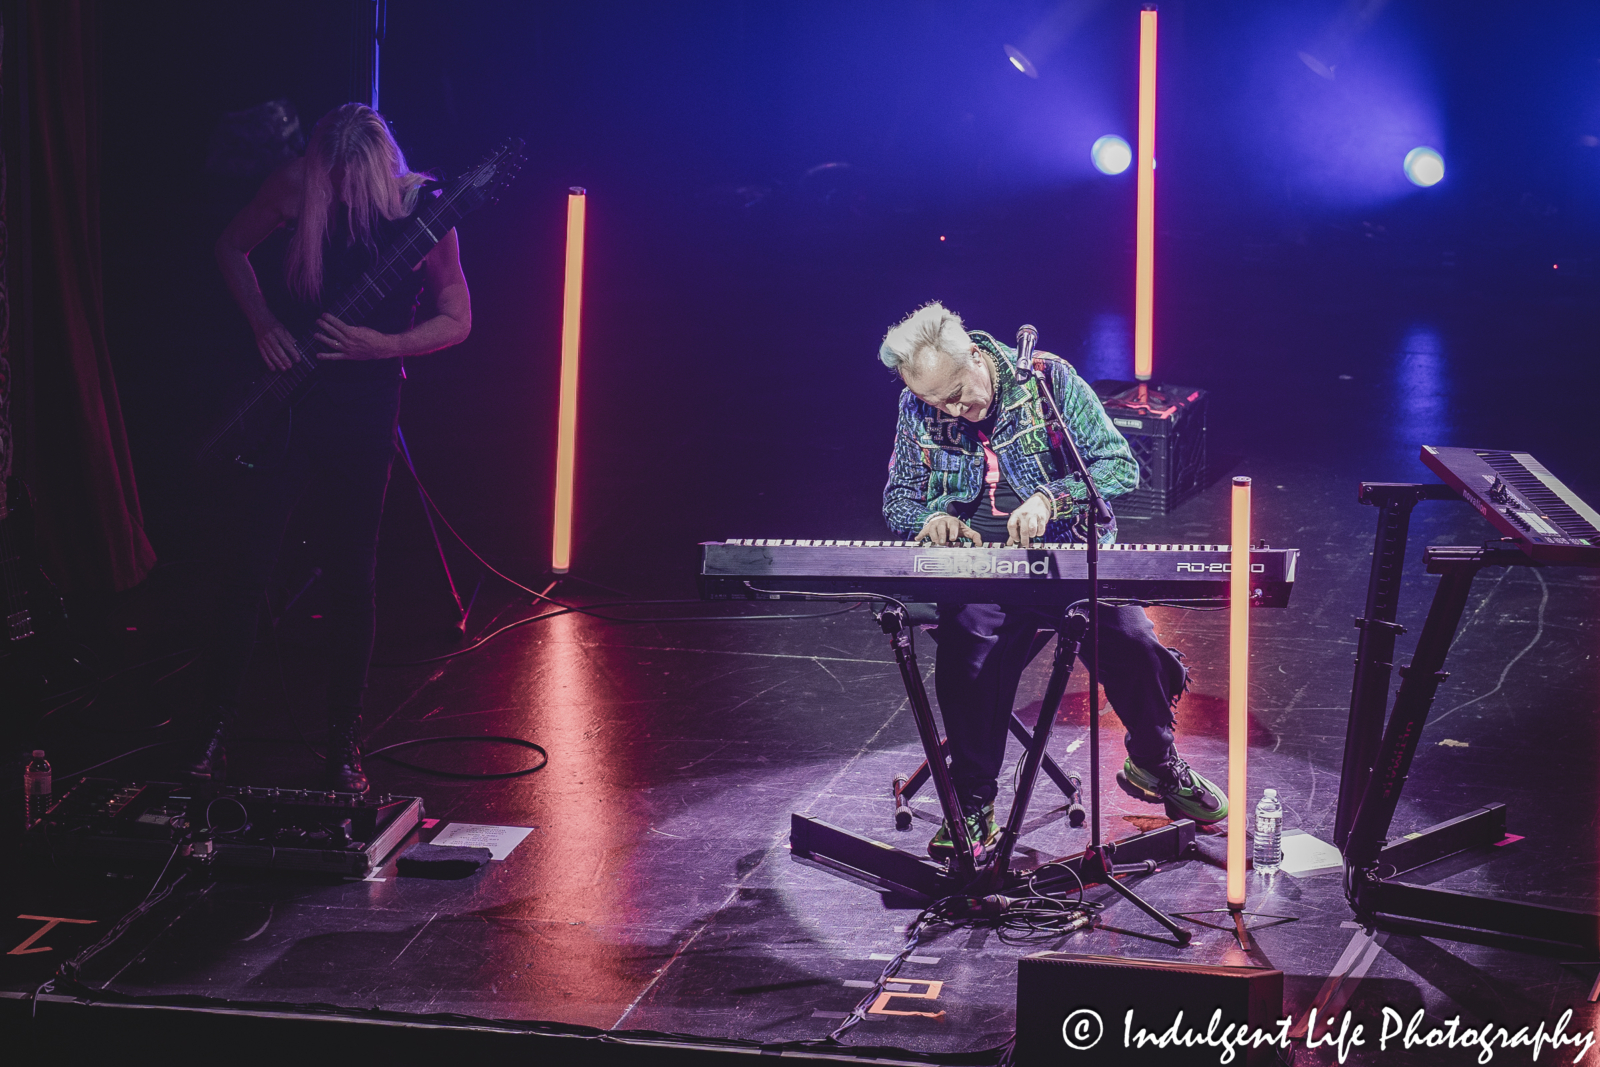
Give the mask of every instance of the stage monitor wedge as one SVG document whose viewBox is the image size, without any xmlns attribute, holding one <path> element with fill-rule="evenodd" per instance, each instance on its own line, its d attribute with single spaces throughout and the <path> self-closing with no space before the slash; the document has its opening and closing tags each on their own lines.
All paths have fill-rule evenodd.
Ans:
<svg viewBox="0 0 1600 1067">
<path fill-rule="evenodd" d="M 1016 1067 L 1043 1067 L 1150 1064 L 1156 1067 L 1216 1066 L 1223 1049 L 1206 1043 L 1178 1044 L 1189 1031 L 1205 1036 L 1217 1010 L 1222 1014 L 1212 1032 L 1218 1041 L 1231 1025 L 1236 1036 L 1241 1023 L 1264 1037 L 1254 1048 L 1239 1048 L 1231 1063 L 1262 1067 L 1275 1062 L 1280 1045 L 1266 1042 L 1282 1032 L 1283 972 L 1268 968 L 1197 965 L 1178 961 L 1042 951 L 1018 960 Z"/>
</svg>

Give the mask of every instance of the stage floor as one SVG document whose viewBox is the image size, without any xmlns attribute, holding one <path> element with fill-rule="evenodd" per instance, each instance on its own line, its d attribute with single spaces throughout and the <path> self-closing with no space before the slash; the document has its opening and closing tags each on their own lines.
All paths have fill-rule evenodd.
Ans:
<svg viewBox="0 0 1600 1067">
<path fill-rule="evenodd" d="M 242 877 L 195 878 L 83 972 L 86 984 L 133 997 L 175 995 L 522 1020 L 779 1042 L 823 1038 L 900 948 L 914 911 L 787 857 L 790 812 L 801 812 L 918 852 L 935 826 L 931 816 L 895 831 L 889 783 L 921 758 L 898 673 L 870 614 L 862 609 L 799 621 L 621 624 L 570 614 L 510 632 L 478 652 L 440 664 L 379 671 L 368 747 L 428 734 L 501 733 L 534 739 L 550 751 L 549 766 L 528 778 L 453 783 L 371 761 L 376 791 L 424 796 L 430 821 L 508 825 L 533 829 L 510 856 L 459 882 L 398 877 L 392 859 L 364 882 Z M 1100 929 L 1017 944 L 982 926 L 933 929 L 891 988 L 914 992 L 942 982 L 937 1002 L 901 1001 L 895 1006 L 938 1015 L 870 1015 L 846 1040 L 930 1053 L 995 1049 L 1012 1033 L 1016 958 L 1041 949 L 1275 966 L 1287 974 L 1285 1009 L 1301 1017 L 1312 1005 L 1377 1021 L 1384 1006 L 1431 1017 L 1536 1024 L 1575 1006 L 1574 1029 L 1592 1026 L 1595 967 L 1397 934 L 1371 936 L 1353 925 L 1336 870 L 1304 875 L 1249 876 L 1249 908 L 1294 920 L 1262 928 L 1248 959 L 1228 933 L 1198 925 L 1187 949 L 1100 886 L 1088 895 L 1107 902 Z M 1498 799 L 1510 805 L 1511 830 L 1526 839 L 1452 864 L 1436 884 L 1585 909 L 1595 901 L 1594 573 L 1521 569 L 1483 575 L 1393 829 L 1403 834 Z M 1255 615 L 1249 799 L 1273 785 L 1288 805 L 1286 828 L 1330 839 L 1353 653 L 1374 510 L 1356 505 L 1350 480 L 1286 463 L 1253 463 L 1264 536 L 1304 552 L 1291 607 Z M 150 871 L 112 880 L 33 862 L 3 886 L 9 915 L 94 919 L 93 925 L 58 925 L 41 943 L 52 951 L 2 957 L 4 988 L 18 992 L 41 984 L 61 959 L 98 938 L 149 885 Z M 1194 684 L 1180 705 L 1178 746 L 1193 764 L 1220 780 L 1225 776 L 1225 614 L 1154 609 L 1163 640 L 1187 652 Z M 312 786 L 313 765 L 284 714 L 257 714 L 233 760 L 237 783 Z M 1139 891 L 1166 911 L 1193 912 L 1224 906 L 1224 827 L 1200 835 L 1203 855 L 1137 880 Z M 1104 828 L 1112 839 L 1165 823 L 1161 811 L 1125 797 L 1110 780 L 1121 759 L 1121 727 L 1110 710 L 1101 720 Z M 1042 780 L 1022 851 L 1035 863 L 1079 850 L 1088 832 L 1069 828 L 1052 785 Z M 1225 482 L 1171 517 L 1133 524 L 1141 541 L 1219 540 Z M 1480 518 L 1460 504 L 1418 509 L 1412 545 L 1473 542 L 1485 534 Z M 1051 742 L 1062 766 L 1086 775 L 1087 704 L 1080 670 Z M 297 707 L 315 677 L 305 618 L 281 633 L 286 684 Z M 443 766 L 515 769 L 516 751 L 446 745 L 407 757 Z M 1031 725 L 1044 684 L 1046 655 L 1027 672 L 1018 704 Z M 1421 613 L 1432 581 L 1410 569 L 1402 619 Z M 122 777 L 160 777 L 159 750 L 116 765 Z M 38 925 L 11 919 L 15 943 Z M 808 612 L 798 605 L 730 610 Z M 933 643 L 918 642 L 930 672 Z M 506 601 L 502 621 L 526 608 Z"/>
<path fill-rule="evenodd" d="M 790 813 L 804 813 L 918 852 L 935 823 L 894 830 L 889 783 L 921 758 L 898 672 L 870 613 L 862 610 L 770 621 L 614 621 L 568 613 L 507 631 L 477 651 L 438 663 L 375 669 L 365 732 L 368 749 L 424 736 L 506 734 L 544 745 L 549 766 L 527 777 L 466 783 L 368 761 L 376 792 L 422 796 L 431 821 L 531 828 L 510 856 L 459 882 L 401 878 L 390 860 L 367 881 L 195 876 L 82 972 L 86 985 L 131 998 L 190 995 L 227 1001 L 536 1021 L 775 1043 L 823 1039 L 900 949 L 914 912 L 787 856 Z M 1429 481 L 1415 456 L 1421 442 L 1529 449 L 1593 503 L 1592 432 L 1579 417 L 1543 418 L 1501 357 L 1536 345 L 1577 396 L 1593 381 L 1594 312 L 1578 302 L 1323 293 L 1277 301 L 1262 286 L 1180 314 L 1195 338 L 1176 379 L 1212 388 L 1213 484 L 1168 517 L 1121 521 L 1123 542 L 1226 543 L 1228 475 L 1254 478 L 1255 536 L 1302 552 L 1291 606 L 1254 615 L 1249 796 L 1232 798 L 1242 813 L 1271 785 L 1287 804 L 1286 829 L 1331 840 L 1356 641 L 1377 512 L 1356 502 L 1358 481 Z M 1480 575 L 1392 829 L 1396 836 L 1501 800 L 1518 841 L 1441 865 L 1435 885 L 1593 910 L 1600 880 L 1595 772 L 1599 572 L 1573 568 L 1513 568 Z M 856 461 L 813 437 L 765 442 L 644 404 L 586 457 L 591 520 L 579 557 L 581 576 L 648 596 L 689 596 L 694 542 L 711 537 L 875 537 L 879 449 Z M 1249 877 L 1249 908 L 1293 920 L 1260 928 L 1252 960 L 1286 973 L 1285 1012 L 1351 1013 L 1375 1032 L 1384 1007 L 1441 1023 L 1551 1025 L 1571 1006 L 1570 1031 L 1594 1027 L 1596 965 L 1354 927 L 1337 872 Z M 1186 949 L 1102 886 L 1088 895 L 1107 902 L 1100 928 L 1022 944 L 981 925 L 930 930 L 892 992 L 941 983 L 938 999 L 896 1003 L 931 1015 L 870 1015 L 845 1040 L 925 1054 L 996 1050 L 1012 1035 L 1017 958 L 1042 948 L 1218 963 L 1244 961 L 1230 934 L 1198 924 Z M 192 670 L 163 679 L 174 657 L 60 703 L 33 732 L 62 774 L 152 744 L 102 771 L 130 781 L 172 776 L 174 719 L 192 707 Z M 233 782 L 307 788 L 318 781 L 303 735 L 319 743 L 321 612 L 315 587 L 260 645 Z M 3 893 L 9 946 L 20 945 L 48 917 L 66 918 L 26 954 L 0 955 L 0 990 L 31 992 L 142 897 L 155 872 L 83 870 L 7 857 Z M 397 472 L 381 571 L 380 663 L 425 658 L 454 646 L 427 633 L 444 593 L 412 492 Z M 1226 614 L 1154 609 L 1162 639 L 1185 652 L 1194 683 L 1177 710 L 1179 751 L 1209 776 L 1225 781 Z M 133 666 L 191 644 L 204 573 L 180 564 L 111 606 L 98 639 L 106 667 Z M 1435 581 L 1420 568 L 1424 545 L 1480 543 L 1494 532 L 1465 504 L 1429 503 L 1415 511 L 1401 605 L 1401 663 L 1408 659 Z M 1200 836 L 1201 854 L 1134 881 L 1153 904 L 1176 913 L 1223 907 L 1225 824 Z M 1100 719 L 1105 832 L 1113 840 L 1165 822 L 1161 810 L 1124 797 L 1111 779 L 1122 758 L 1121 728 L 1111 710 Z M 1041 781 L 1022 846 L 1036 862 L 1081 850 L 1089 834 L 1068 827 L 1049 782 Z M 515 771 L 526 751 L 469 742 L 412 750 L 406 758 L 451 770 Z M 1051 740 L 1056 760 L 1087 778 L 1087 704 L 1080 670 Z M 640 456 L 640 438 L 719 456 L 703 487 L 647 476 L 664 457 Z M 527 597 L 488 578 L 470 616 L 472 636 L 539 613 Z M 827 612 L 829 607 L 659 603 L 604 609 L 617 618 Z M 1355 1050 L 1350 1062 L 1440 1063 L 1446 1052 Z M 1044 656 L 1025 675 L 1018 708 L 1031 725 L 1047 671 Z M 497 503 L 456 518 L 468 533 L 494 528 Z M 285 557 L 283 587 L 292 593 L 306 562 L 296 541 Z M 580 581 L 556 590 L 588 604 L 612 595 Z M 889 388 L 871 440 L 888 445 Z M 494 556 L 526 581 L 538 562 Z M 1334 1061 L 1328 1047 L 1301 1052 L 1301 1063 Z M 782 507 L 751 486 L 787 486 Z M 918 639 L 924 671 L 932 672 L 933 641 Z"/>
</svg>

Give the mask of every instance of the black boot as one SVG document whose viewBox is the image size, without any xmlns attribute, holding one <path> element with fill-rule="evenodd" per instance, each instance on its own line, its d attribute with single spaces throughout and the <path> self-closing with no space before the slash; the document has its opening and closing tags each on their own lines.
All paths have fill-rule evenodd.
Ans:
<svg viewBox="0 0 1600 1067">
<path fill-rule="evenodd" d="M 236 709 L 221 706 L 212 708 L 207 727 L 202 736 L 196 739 L 183 761 L 183 773 L 195 780 L 220 784 L 226 780 L 227 770 L 226 740 L 231 731 Z"/>
<path fill-rule="evenodd" d="M 365 794 L 370 786 L 362 768 L 357 740 L 361 718 L 360 714 L 330 716 L 328 746 L 326 761 L 326 774 L 329 787 L 339 791 Z"/>
</svg>

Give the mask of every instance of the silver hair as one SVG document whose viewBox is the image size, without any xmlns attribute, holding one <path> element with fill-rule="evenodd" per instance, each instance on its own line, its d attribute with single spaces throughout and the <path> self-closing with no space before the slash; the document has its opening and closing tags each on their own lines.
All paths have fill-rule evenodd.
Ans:
<svg viewBox="0 0 1600 1067">
<path fill-rule="evenodd" d="M 939 353 L 959 362 L 971 358 L 972 344 L 960 316 L 935 301 L 920 307 L 887 331 L 879 350 L 880 361 L 891 370 L 901 375 L 930 353 Z"/>
</svg>

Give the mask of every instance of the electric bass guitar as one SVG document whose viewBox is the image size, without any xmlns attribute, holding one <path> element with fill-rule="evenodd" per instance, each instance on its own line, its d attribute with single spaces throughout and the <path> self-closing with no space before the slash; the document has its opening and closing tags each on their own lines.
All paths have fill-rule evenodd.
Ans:
<svg viewBox="0 0 1600 1067">
<path fill-rule="evenodd" d="M 401 284 L 408 281 L 425 257 L 464 216 L 483 204 L 493 202 L 521 168 L 524 142 L 515 137 L 506 139 L 478 165 L 458 178 L 432 198 L 424 201 L 402 224 L 399 234 L 379 254 L 374 265 L 326 310 L 343 322 L 363 326 L 374 309 Z M 206 436 L 197 455 L 202 464 L 237 464 L 248 468 L 259 465 L 266 444 L 284 423 L 287 411 L 310 391 L 318 371 L 317 344 L 311 329 L 295 339 L 297 360 L 288 370 L 270 372 L 250 384 L 241 402 Z"/>
</svg>

